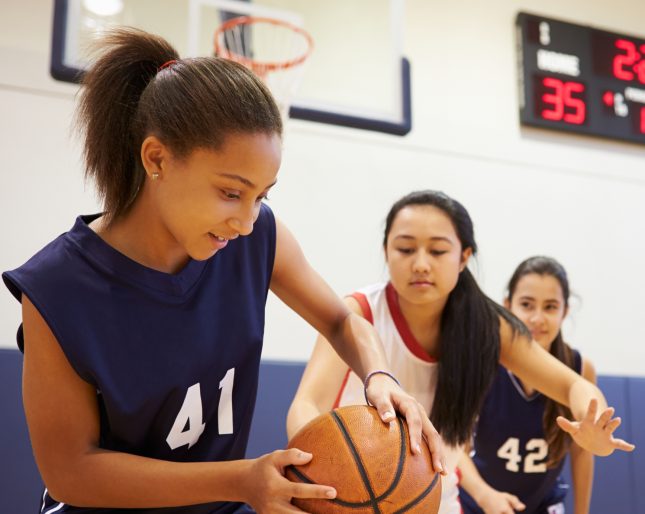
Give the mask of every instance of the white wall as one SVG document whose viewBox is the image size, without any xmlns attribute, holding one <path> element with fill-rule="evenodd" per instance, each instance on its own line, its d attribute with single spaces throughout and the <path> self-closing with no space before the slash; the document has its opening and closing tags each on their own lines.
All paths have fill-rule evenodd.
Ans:
<svg viewBox="0 0 645 514">
<path fill-rule="evenodd" d="M 564 335 L 593 361 L 601 374 L 645 375 L 645 327 L 641 320 L 645 281 L 641 269 L 645 212 L 645 147 L 519 128 L 513 29 L 516 11 L 525 10 L 617 31 L 645 35 L 645 3 L 640 0 L 492 1 L 407 0 L 406 54 L 412 63 L 414 131 L 403 138 L 291 120 L 286 136 L 284 161 L 279 185 L 272 195 L 271 206 L 295 233 L 312 263 L 340 295 L 385 276 L 380 247 L 384 217 L 393 200 L 415 188 L 439 188 L 461 201 L 473 216 L 481 254 L 475 270 L 484 289 L 494 298 L 501 299 L 505 282 L 517 263 L 531 254 L 549 254 L 559 259 L 569 271 L 572 286 L 583 302 L 576 302 Z M 48 0 L 2 0 L 0 20 L 0 218 L 0 270 L 18 266 L 46 242 L 70 227 L 76 214 L 98 210 L 91 188 L 83 184 L 79 146 L 68 134 L 76 88 L 51 80 L 47 75 L 52 7 Z M 269 302 L 264 357 L 303 360 L 309 356 L 315 333 L 272 297 Z M 0 345 L 12 347 L 20 315 L 19 306 L 7 292 L 0 294 Z"/>
</svg>

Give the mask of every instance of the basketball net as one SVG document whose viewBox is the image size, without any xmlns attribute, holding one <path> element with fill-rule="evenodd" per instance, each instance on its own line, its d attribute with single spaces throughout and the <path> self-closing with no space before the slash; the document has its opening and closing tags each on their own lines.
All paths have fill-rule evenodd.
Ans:
<svg viewBox="0 0 645 514">
<path fill-rule="evenodd" d="M 313 48 L 313 39 L 306 31 L 297 26 L 282 20 L 264 17 L 242 16 L 224 22 L 215 32 L 215 55 L 241 63 L 256 73 L 269 87 L 279 107 L 284 119 L 288 117 L 291 101 L 300 84 L 304 71 L 304 65 Z"/>
</svg>

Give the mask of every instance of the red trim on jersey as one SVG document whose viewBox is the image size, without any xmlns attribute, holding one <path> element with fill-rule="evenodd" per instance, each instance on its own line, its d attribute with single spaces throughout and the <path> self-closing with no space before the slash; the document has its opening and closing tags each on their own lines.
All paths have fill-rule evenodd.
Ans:
<svg viewBox="0 0 645 514">
<path fill-rule="evenodd" d="M 392 284 L 388 283 L 386 287 L 386 298 L 389 309 L 395 325 L 402 339 L 409 350 L 417 357 L 427 362 L 438 362 L 436 358 L 431 357 L 420 344 L 412 333 L 407 322 L 400 309 L 397 293 Z"/>
<path fill-rule="evenodd" d="M 359 304 L 363 314 L 363 317 L 367 320 L 373 325 L 374 324 L 373 319 L 372 311 L 366 296 L 362 293 L 356 292 L 350 295 L 350 296 L 356 300 Z"/>
<path fill-rule="evenodd" d="M 339 407 L 342 394 L 345 388 L 349 378 L 351 372 L 351 368 L 348 368 L 337 396 L 331 409 L 335 409 Z"/>
</svg>

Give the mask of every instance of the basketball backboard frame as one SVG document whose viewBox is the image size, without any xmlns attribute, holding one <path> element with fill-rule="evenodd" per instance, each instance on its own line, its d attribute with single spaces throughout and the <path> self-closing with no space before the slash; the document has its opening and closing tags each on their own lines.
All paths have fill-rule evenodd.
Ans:
<svg viewBox="0 0 645 514">
<path fill-rule="evenodd" d="M 390 54 L 380 59 L 389 66 L 380 76 L 378 66 L 367 68 L 375 74 L 372 82 L 378 87 L 377 83 L 386 84 L 391 92 L 385 102 L 373 109 L 357 108 L 350 104 L 336 104 L 309 97 L 294 97 L 289 112 L 291 118 L 354 128 L 403 136 L 412 129 L 411 69 L 409 61 L 402 55 L 402 33 L 404 13 L 404 0 L 380 0 L 388 4 L 390 30 L 383 37 L 389 38 L 385 47 Z M 80 82 L 85 64 L 80 57 L 79 28 L 82 0 L 55 0 L 54 11 L 50 73 L 55 79 L 68 82 Z M 291 22 L 302 25 L 297 12 L 278 10 L 254 3 L 235 0 L 184 0 L 188 5 L 190 27 L 198 26 L 195 18 L 198 9 L 216 7 L 235 13 L 239 10 L 241 4 L 246 4 L 253 14 L 276 16 Z M 188 30 L 188 40 L 181 55 L 197 55 L 196 30 Z M 365 91 L 365 95 L 369 95 L 371 91 Z M 177 42 L 170 40 L 176 46 Z"/>
</svg>

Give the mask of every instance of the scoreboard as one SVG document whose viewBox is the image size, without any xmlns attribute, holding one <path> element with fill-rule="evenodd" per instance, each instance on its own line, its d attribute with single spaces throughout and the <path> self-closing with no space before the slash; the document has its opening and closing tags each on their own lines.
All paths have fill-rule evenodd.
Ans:
<svg viewBox="0 0 645 514">
<path fill-rule="evenodd" d="M 645 39 L 611 32 L 526 13 L 519 13 L 516 20 L 520 102 L 520 122 L 525 125 L 571 132 L 645 144 Z"/>
</svg>

